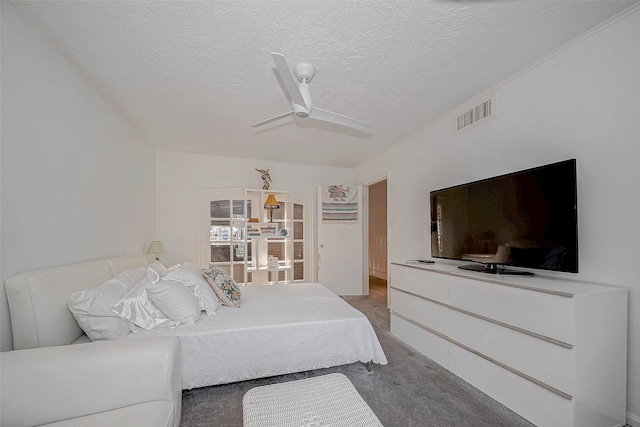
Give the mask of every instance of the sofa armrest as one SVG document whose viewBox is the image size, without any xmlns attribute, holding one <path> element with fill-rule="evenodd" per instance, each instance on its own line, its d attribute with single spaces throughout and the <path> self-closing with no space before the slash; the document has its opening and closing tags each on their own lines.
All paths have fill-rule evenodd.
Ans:
<svg viewBox="0 0 640 427">
<path fill-rule="evenodd" d="M 136 340 L 111 341 L 11 351 L 0 353 L 1 392 L 0 425 L 5 426 L 32 426 L 109 411 L 141 403 L 157 401 L 169 401 L 174 407 L 173 427 L 179 427 L 182 400 L 180 339 L 176 337 L 159 337 Z"/>
</svg>

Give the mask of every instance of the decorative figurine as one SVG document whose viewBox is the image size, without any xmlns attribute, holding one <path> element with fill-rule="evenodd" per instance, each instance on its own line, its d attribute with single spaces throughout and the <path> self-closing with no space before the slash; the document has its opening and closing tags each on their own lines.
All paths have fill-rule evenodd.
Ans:
<svg viewBox="0 0 640 427">
<path fill-rule="evenodd" d="M 262 170 L 256 168 L 257 171 L 261 173 L 261 177 L 263 181 L 263 187 L 262 187 L 264 190 L 268 190 L 270 185 L 271 180 L 269 172 L 269 169 Z"/>
</svg>

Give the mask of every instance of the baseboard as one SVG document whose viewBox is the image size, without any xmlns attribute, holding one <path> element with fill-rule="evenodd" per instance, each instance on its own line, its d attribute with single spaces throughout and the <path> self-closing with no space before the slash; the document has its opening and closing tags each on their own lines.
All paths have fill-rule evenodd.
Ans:
<svg viewBox="0 0 640 427">
<path fill-rule="evenodd" d="M 387 272 L 383 272 L 378 270 L 370 269 L 369 270 L 369 275 L 380 279 L 387 280 Z"/>
<path fill-rule="evenodd" d="M 627 412 L 626 416 L 627 420 L 627 425 L 633 427 L 640 427 L 640 416 Z"/>
</svg>

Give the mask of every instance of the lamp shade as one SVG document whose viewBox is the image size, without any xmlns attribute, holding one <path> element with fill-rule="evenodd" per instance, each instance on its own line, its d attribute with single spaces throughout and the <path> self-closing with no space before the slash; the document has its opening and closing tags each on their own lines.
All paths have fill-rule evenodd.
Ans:
<svg viewBox="0 0 640 427">
<path fill-rule="evenodd" d="M 148 250 L 145 252 L 148 254 L 155 254 L 162 253 L 166 252 L 166 249 L 162 241 L 157 240 L 159 241 L 152 241 L 149 246 Z"/>
<path fill-rule="evenodd" d="M 279 202 L 278 202 L 273 194 L 269 194 L 266 201 L 265 200 L 264 208 L 267 209 L 279 209 L 280 207 Z"/>
</svg>

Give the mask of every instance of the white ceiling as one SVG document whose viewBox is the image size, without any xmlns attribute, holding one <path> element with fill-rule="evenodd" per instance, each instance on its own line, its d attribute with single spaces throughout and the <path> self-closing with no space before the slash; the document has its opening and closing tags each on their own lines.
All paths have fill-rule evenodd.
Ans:
<svg viewBox="0 0 640 427">
<path fill-rule="evenodd" d="M 18 1 L 18 8 L 40 27 L 146 139 L 161 149 L 337 166 L 353 166 L 390 146 L 541 57 L 636 3 L 637 1 L 199 1 L 63 1 Z M 310 85 L 316 106 L 374 124 L 372 136 L 310 119 L 288 118 L 254 130 L 250 125 L 291 110 L 270 56 L 271 51 L 282 53 L 292 68 L 297 62 L 309 62 L 317 66 L 317 75 Z"/>
</svg>

